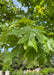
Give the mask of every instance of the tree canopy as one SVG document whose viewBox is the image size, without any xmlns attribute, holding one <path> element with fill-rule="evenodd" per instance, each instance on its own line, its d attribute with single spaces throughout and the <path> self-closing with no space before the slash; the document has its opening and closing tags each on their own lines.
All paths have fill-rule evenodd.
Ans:
<svg viewBox="0 0 54 75">
<path fill-rule="evenodd" d="M 23 60 L 24 59 L 26 58 L 30 61 L 32 61 L 36 58 L 38 63 L 41 65 L 46 63 L 47 60 L 49 63 L 51 53 L 54 52 L 54 20 L 53 22 L 54 18 L 54 9 L 53 11 L 54 3 L 53 5 L 54 1 L 52 0 L 31 0 L 33 1 L 29 0 L 17 0 L 23 5 L 21 6 L 27 7 L 27 11 L 25 14 L 24 10 L 20 9 L 22 8 L 17 8 L 12 1 L 13 0 L 0 0 L 0 49 L 5 48 L 3 49 L 8 51 L 10 47 L 11 49 L 12 47 L 12 51 L 8 53 L 5 53 L 5 62 L 9 60 L 11 61 L 13 57 L 14 58 L 16 56 L 21 56 Z"/>
</svg>

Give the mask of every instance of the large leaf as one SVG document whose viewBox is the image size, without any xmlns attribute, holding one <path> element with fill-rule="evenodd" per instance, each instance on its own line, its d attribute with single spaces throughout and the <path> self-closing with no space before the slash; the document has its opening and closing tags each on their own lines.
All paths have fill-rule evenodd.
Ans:
<svg viewBox="0 0 54 75">
<path fill-rule="evenodd" d="M 31 31 L 30 34 L 28 43 L 29 44 L 27 45 L 33 47 L 37 52 L 37 44 L 35 38 L 33 31 Z"/>
<path fill-rule="evenodd" d="M 7 35 L 19 35 L 27 33 L 30 28 L 29 27 L 25 27 L 23 28 L 13 28 L 12 31 L 8 32 Z"/>
<path fill-rule="evenodd" d="M 54 43 L 53 39 L 49 39 L 47 42 L 47 46 L 49 50 L 54 51 Z"/>
<path fill-rule="evenodd" d="M 36 38 L 40 41 L 38 42 L 45 43 L 43 42 L 48 40 L 49 39 L 45 36 L 44 36 L 43 32 L 42 34 L 43 31 L 39 29 L 38 30 L 37 28 L 32 30 L 34 31 Z"/>
<path fill-rule="evenodd" d="M 37 41 L 36 43 L 37 40 L 35 40 L 35 35 L 36 37 L 37 38 L 40 43 L 46 43 L 48 39 L 43 33 L 45 33 L 45 32 L 37 28 L 35 29 L 30 29 L 32 28 L 28 29 L 27 34 L 23 34 L 25 35 L 23 36 L 22 37 L 18 42 L 19 44 L 24 43 L 24 49 L 27 49 L 30 45 L 32 47 L 37 51 L 38 51 L 37 48 Z"/>
<path fill-rule="evenodd" d="M 33 47 L 37 52 L 37 44 L 35 38 L 33 31 L 29 31 L 31 32 L 28 32 L 28 34 L 21 38 L 18 42 L 19 44 L 27 42 L 27 48 L 29 46 Z"/>
</svg>

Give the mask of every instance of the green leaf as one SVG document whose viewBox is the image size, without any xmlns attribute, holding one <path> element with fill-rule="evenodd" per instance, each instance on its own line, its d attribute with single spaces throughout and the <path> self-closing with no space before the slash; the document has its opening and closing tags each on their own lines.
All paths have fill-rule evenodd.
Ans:
<svg viewBox="0 0 54 75">
<path fill-rule="evenodd" d="M 24 17 L 22 17 L 19 21 L 18 23 L 26 23 L 24 24 L 29 25 L 33 24 L 33 21 L 28 18 Z"/>
<path fill-rule="evenodd" d="M 26 51 L 24 56 L 30 61 L 35 59 L 34 58 L 36 57 L 36 52 L 33 48 L 29 47 L 28 47 Z"/>
<path fill-rule="evenodd" d="M 47 41 L 47 46 L 49 50 L 54 51 L 54 43 L 53 39 L 51 39 Z"/>
<path fill-rule="evenodd" d="M 45 43 L 43 42 L 48 40 L 49 39 L 45 36 L 44 36 L 43 32 L 42 34 L 43 31 L 39 29 L 33 29 L 34 32 L 37 39 L 42 43 Z"/>
<path fill-rule="evenodd" d="M 24 43 L 24 47 L 25 49 L 29 46 L 33 47 L 37 52 L 37 44 L 35 39 L 34 32 L 32 30 L 28 31 L 29 32 L 25 35 L 23 36 L 25 37 L 23 37 L 17 42 L 21 44 L 22 43 Z M 25 44 L 25 42 L 26 42 L 26 43 Z"/>
<path fill-rule="evenodd" d="M 19 35 L 24 34 L 28 32 L 30 28 L 29 27 L 26 27 L 22 28 L 12 28 L 14 29 L 6 34 L 8 35 Z"/>
<path fill-rule="evenodd" d="M 18 44 L 20 44 L 26 42 L 28 39 L 28 35 L 23 35 L 25 36 L 21 38 L 18 42 Z"/>
<path fill-rule="evenodd" d="M 36 51 L 38 51 L 37 48 L 37 44 L 35 38 L 33 31 L 31 31 L 30 34 L 29 38 L 28 45 L 29 46 L 33 47 Z"/>
</svg>

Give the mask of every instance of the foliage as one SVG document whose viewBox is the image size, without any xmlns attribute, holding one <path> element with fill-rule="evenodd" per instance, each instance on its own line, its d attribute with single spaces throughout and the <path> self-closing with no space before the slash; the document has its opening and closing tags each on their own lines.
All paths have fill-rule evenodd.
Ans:
<svg viewBox="0 0 54 75">
<path fill-rule="evenodd" d="M 14 14 L 15 11 L 13 7 L 13 4 L 11 0 L 7 1 L 8 0 L 2 0 L 4 1 L 0 0 L 0 22 L 2 22 L 3 23 L 9 21 L 7 20 L 12 20 L 13 18 L 14 15 L 15 17 L 15 12 Z M 12 5 L 11 6 L 11 4 L 12 4 Z"/>
<path fill-rule="evenodd" d="M 18 71 L 17 70 L 13 72 L 12 75 L 24 75 L 22 70 Z"/>
<path fill-rule="evenodd" d="M 27 75 L 40 75 L 38 74 L 43 75 L 42 73 L 35 72 L 31 72 L 29 73 L 24 74 Z"/>
<path fill-rule="evenodd" d="M 5 57 L 4 59 L 4 55 L 8 52 L 6 50 L 3 52 L 2 53 L 0 49 L 0 70 L 2 70 L 4 65 L 3 60 L 4 62 Z"/>
<path fill-rule="evenodd" d="M 53 17 L 54 12 L 53 9 L 54 3 L 53 5 L 54 1 L 52 0 L 48 1 L 50 0 L 45 1 L 47 0 L 38 0 L 40 1 L 35 0 L 29 1 L 31 0 L 26 1 L 28 0 L 19 0 L 17 1 L 21 2 L 22 6 L 28 7 L 27 11 L 28 10 L 26 13 L 22 10 L 20 9 L 22 8 L 18 8 L 13 4 L 12 0 L 7 1 L 5 0 L 4 1 L 0 0 L 0 8 L 3 8 L 0 11 L 0 18 L 1 16 L 0 23 L 0 49 L 4 48 L 6 48 L 4 49 L 8 51 L 11 47 L 12 49 L 12 51 L 8 53 L 6 53 L 4 57 L 5 57 L 4 62 L 5 63 L 7 63 L 9 61 L 11 63 L 12 63 L 12 59 L 16 56 L 20 56 L 23 58 L 21 59 L 26 59 L 30 62 L 35 60 L 36 56 L 37 58 L 37 63 L 38 61 L 39 65 L 42 65 L 46 63 L 46 62 L 50 62 L 51 54 L 52 53 L 54 52 L 54 28 L 53 30 L 54 26 L 54 20 L 53 22 L 54 16 Z"/>
<path fill-rule="evenodd" d="M 35 72 L 37 71 L 33 72 L 34 71 L 30 72 L 29 72 L 24 75 L 37 75 L 35 74 L 40 75 L 47 75 L 51 73 L 54 73 L 54 68 L 44 68 L 39 72 Z M 23 75 L 23 71 L 21 70 L 19 71 L 15 71 L 11 74 L 16 75 Z"/>
<path fill-rule="evenodd" d="M 54 16 L 53 17 L 54 13 L 53 9 L 54 5 L 54 1 L 52 0 L 46 0 L 48 1 L 44 0 L 38 0 L 40 1 L 36 0 L 31 0 L 33 1 L 29 0 L 19 0 L 17 1 L 21 2 L 22 6 L 27 7 L 28 7 L 27 12 L 28 15 L 29 13 L 29 17 L 34 20 L 35 20 L 36 24 L 35 27 L 36 25 L 39 26 L 45 26 L 48 32 L 51 31 L 51 32 L 54 31 L 54 20 L 53 22 Z"/>
<path fill-rule="evenodd" d="M 39 66 L 39 65 L 36 59 L 34 61 L 28 62 L 27 59 L 22 58 L 22 56 L 18 57 L 20 56 L 16 57 L 16 55 L 12 60 L 8 60 L 11 58 L 5 60 L 5 61 L 2 63 L 6 65 L 3 65 L 3 71 L 6 71 L 7 69 L 12 72 L 13 71 L 22 69 L 23 70 L 32 69 L 30 70 L 34 69 Z"/>
<path fill-rule="evenodd" d="M 29 69 L 33 70 L 34 69 L 37 67 L 39 67 L 39 64 L 36 59 L 35 60 L 30 62 L 31 63 L 27 63 L 26 68 Z M 28 62 L 27 60 L 26 62 Z M 24 64 L 25 64 L 25 63 L 24 62 Z"/>
<path fill-rule="evenodd" d="M 54 73 L 54 68 L 48 68 L 48 73 Z"/>
<path fill-rule="evenodd" d="M 41 73 L 48 73 L 48 69 L 47 68 L 43 68 L 43 70 L 41 70 Z"/>
<path fill-rule="evenodd" d="M 1 57 L 2 59 L 1 54 L 1 49 L 0 51 L 0 71 L 2 68 L 2 64 L 3 60 L 2 62 Z"/>
<path fill-rule="evenodd" d="M 42 73 L 54 73 L 54 68 L 44 68 L 39 72 Z"/>
</svg>

